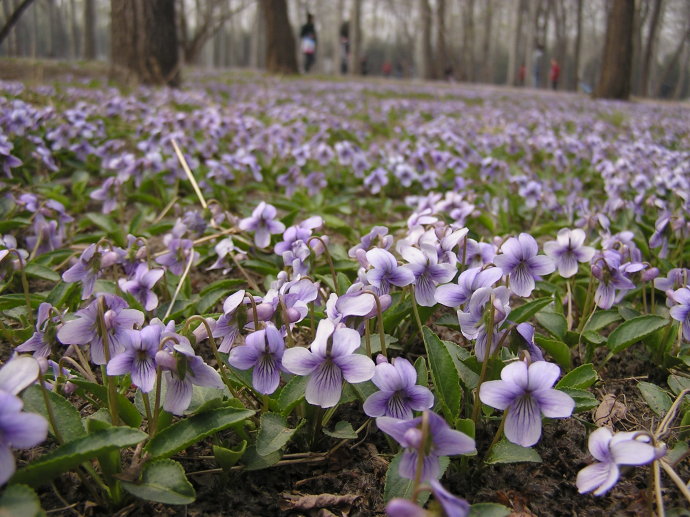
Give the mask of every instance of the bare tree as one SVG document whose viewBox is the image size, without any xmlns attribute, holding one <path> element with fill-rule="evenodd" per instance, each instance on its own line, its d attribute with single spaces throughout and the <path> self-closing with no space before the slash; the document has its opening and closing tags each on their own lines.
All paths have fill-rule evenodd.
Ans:
<svg viewBox="0 0 690 517">
<path fill-rule="evenodd" d="M 640 92 L 642 96 L 647 96 L 651 86 L 651 70 L 652 62 L 655 52 L 657 37 L 662 16 L 663 0 L 653 0 L 652 15 L 649 26 L 646 44 L 642 61 L 642 67 L 641 88 Z"/>
<path fill-rule="evenodd" d="M 111 48 L 112 76 L 128 82 L 138 81 L 150 84 L 166 84 L 172 86 L 178 85 L 180 80 L 178 50 L 175 17 L 175 0 L 111 0 Z"/>
<path fill-rule="evenodd" d="M 512 17 L 511 24 L 513 32 L 513 38 L 512 45 L 508 45 L 508 58 L 507 85 L 516 85 L 516 74 L 518 67 L 522 65 L 521 57 L 519 50 L 521 45 L 522 27 L 524 0 L 519 0 L 512 3 Z M 520 59 L 520 65 L 517 64 Z"/>
<path fill-rule="evenodd" d="M 432 14 L 428 0 L 419 0 L 418 4 L 420 12 L 419 23 L 420 21 L 420 37 L 419 42 L 420 46 L 419 57 L 420 61 L 419 66 L 421 75 L 425 79 L 435 79 L 431 32 Z"/>
<path fill-rule="evenodd" d="M 263 20 L 265 24 L 266 52 L 266 67 L 269 72 L 280 74 L 298 74 L 295 38 L 289 18 L 286 0 L 260 0 L 260 4 Z"/>
<path fill-rule="evenodd" d="M 437 38 L 436 41 L 436 55 L 435 66 L 437 78 L 446 78 L 450 67 L 446 37 L 446 4 L 445 0 L 437 0 L 435 13 Z"/>
<path fill-rule="evenodd" d="M 634 10 L 636 0 L 613 0 L 608 16 L 604 51 L 599 81 L 593 95 L 598 98 L 607 98 L 625 100 L 629 98 L 631 90 L 631 80 L 633 49 Z"/>
<path fill-rule="evenodd" d="M 83 21 L 84 39 L 83 46 L 85 59 L 90 60 L 96 59 L 97 54 L 96 37 L 96 13 L 95 0 L 84 0 Z"/>
<path fill-rule="evenodd" d="M 570 88 L 576 91 L 579 89 L 580 79 L 581 53 L 583 6 L 583 0 L 576 0 L 577 5 L 576 24 L 576 34 L 573 53 L 573 76 L 574 80 Z"/>
<path fill-rule="evenodd" d="M 476 64 L 474 47 L 475 37 L 474 2 L 474 0 L 466 0 L 464 7 L 463 20 L 464 20 L 462 49 L 463 61 L 461 77 L 469 81 L 474 81 Z"/>
<path fill-rule="evenodd" d="M 5 25 L 0 30 L 0 45 L 5 40 L 10 33 L 12 29 L 19 21 L 21 17 L 25 10 L 29 7 L 33 0 L 23 0 L 13 11 L 6 19 Z"/>
<path fill-rule="evenodd" d="M 224 25 L 228 20 L 249 6 L 251 2 L 247 0 L 242 0 L 235 6 L 233 1 L 225 0 L 206 0 L 202 2 L 197 0 L 195 4 L 195 10 L 194 14 L 196 22 L 192 29 L 187 22 L 188 17 L 183 2 L 180 11 L 180 44 L 183 51 L 183 55 L 185 63 L 195 63 L 204 46 Z M 228 8 L 229 4 L 233 8 Z"/>
<path fill-rule="evenodd" d="M 362 35 L 361 26 L 361 0 L 351 0 L 351 10 L 349 24 L 350 56 L 350 61 L 348 69 L 350 74 L 357 75 L 362 73 L 361 39 Z"/>
</svg>

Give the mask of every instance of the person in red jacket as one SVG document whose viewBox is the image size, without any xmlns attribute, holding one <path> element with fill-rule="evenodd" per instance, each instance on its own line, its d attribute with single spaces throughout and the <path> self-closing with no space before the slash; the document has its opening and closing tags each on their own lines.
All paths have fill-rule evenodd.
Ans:
<svg viewBox="0 0 690 517">
<path fill-rule="evenodd" d="M 551 59 L 550 78 L 551 83 L 553 90 L 557 90 L 560 76 L 560 67 L 556 59 Z"/>
</svg>

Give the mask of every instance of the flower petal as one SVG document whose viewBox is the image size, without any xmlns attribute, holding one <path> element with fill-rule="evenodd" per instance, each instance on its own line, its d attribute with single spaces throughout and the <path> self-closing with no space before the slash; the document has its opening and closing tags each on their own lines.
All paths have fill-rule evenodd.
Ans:
<svg viewBox="0 0 690 517">
<path fill-rule="evenodd" d="M 342 373 L 339 367 L 332 362 L 328 360 L 321 363 L 311 376 L 308 382 L 305 394 L 305 398 L 310 404 L 317 405 L 323 408 L 333 407 L 339 402 L 342 391 Z"/>
<path fill-rule="evenodd" d="M 372 360 L 368 356 L 357 354 L 352 354 L 346 356 L 334 357 L 333 362 L 339 367 L 342 372 L 342 376 L 350 383 L 358 383 L 367 381 L 373 377 L 375 370 L 375 366 Z"/>
<path fill-rule="evenodd" d="M 564 392 L 554 389 L 548 389 L 533 392 L 532 395 L 538 402 L 541 411 L 544 416 L 551 418 L 565 418 L 571 416 L 575 404 L 574 400 Z"/>
<path fill-rule="evenodd" d="M 495 381 L 488 381 L 481 384 L 480 389 L 479 397 L 482 403 L 497 409 L 504 410 L 510 405 L 521 392 L 516 393 L 514 384 L 503 381 L 497 380 Z"/>
<path fill-rule="evenodd" d="M 583 494 L 596 490 L 595 495 L 600 495 L 606 492 L 614 485 L 618 478 L 619 474 L 619 470 L 615 463 L 595 463 L 584 468 L 578 472 L 576 483 L 579 492 Z"/>
<path fill-rule="evenodd" d="M 4 391 L 13 395 L 17 394 L 27 387 L 35 382 L 39 375 L 40 369 L 38 362 L 33 357 L 21 356 L 7 362 L 0 370 L 0 390 Z"/>
<path fill-rule="evenodd" d="M 304 347 L 294 347 L 286 350 L 282 359 L 282 364 L 285 369 L 291 373 L 298 375 L 309 375 L 322 363 L 324 359 L 312 353 Z"/>
<path fill-rule="evenodd" d="M 508 413 L 505 423 L 505 435 L 508 440 L 524 447 L 530 447 L 538 442 L 541 435 L 541 415 L 538 402 L 531 395 L 527 394 L 516 399 L 508 409 Z"/>
<path fill-rule="evenodd" d="M 163 407 L 166 411 L 176 415 L 182 415 L 191 402 L 192 392 L 192 384 L 190 380 L 186 379 L 182 380 L 178 378 L 173 377 L 169 372 L 165 372 L 166 386 L 166 396 Z"/>
<path fill-rule="evenodd" d="M 530 392 L 549 389 L 554 385 L 560 374 L 560 369 L 556 364 L 543 361 L 536 361 L 529 365 L 528 372 L 528 383 L 526 389 Z"/>
</svg>

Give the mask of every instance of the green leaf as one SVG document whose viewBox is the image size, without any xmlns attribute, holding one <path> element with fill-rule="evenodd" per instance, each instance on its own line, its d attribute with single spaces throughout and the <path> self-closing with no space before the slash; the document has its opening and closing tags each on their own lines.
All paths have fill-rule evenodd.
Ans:
<svg viewBox="0 0 690 517">
<path fill-rule="evenodd" d="M 402 451 L 396 454 L 389 465 L 386 475 L 384 490 L 384 501 L 387 502 L 394 498 L 410 499 L 414 491 L 414 481 L 410 479 L 404 478 L 399 475 L 399 466 L 402 456 L 406 452 Z M 418 504 L 423 506 L 429 498 L 431 492 L 425 491 L 420 491 L 417 500 Z M 449 458 L 444 456 L 439 458 L 441 470 L 440 475 L 442 476 L 449 464 Z"/>
<path fill-rule="evenodd" d="M 61 276 L 57 273 L 51 269 L 43 265 L 33 262 L 26 265 L 25 271 L 27 275 L 57 283 L 61 281 Z"/>
<path fill-rule="evenodd" d="M 355 439 L 359 436 L 355 431 L 350 423 L 345 421 L 339 421 L 335 426 L 333 432 L 323 428 L 323 433 L 334 438 L 343 439 Z"/>
<path fill-rule="evenodd" d="M 58 431 L 63 438 L 71 440 L 85 435 L 86 433 L 83 426 L 81 416 L 77 410 L 70 402 L 60 395 L 52 391 L 47 391 L 47 395 L 52 409 Z M 22 393 L 22 397 L 25 411 L 37 413 L 44 416 L 49 422 L 48 413 L 42 391 L 37 385 L 31 386 Z M 51 434 L 55 435 L 54 431 L 50 425 Z"/>
<path fill-rule="evenodd" d="M 583 330 L 595 332 L 604 328 L 611 324 L 621 320 L 622 318 L 619 312 L 615 310 L 601 310 L 593 313 L 585 325 Z"/>
<path fill-rule="evenodd" d="M 460 326 L 457 318 L 458 317 L 450 314 L 443 314 L 439 319 L 434 322 L 436 325 L 440 325 L 445 326 L 452 329 L 459 330 Z"/>
<path fill-rule="evenodd" d="M 276 451 L 266 456 L 262 456 L 257 453 L 256 448 L 253 446 L 248 448 L 242 458 L 245 467 L 245 471 L 259 470 L 270 467 L 280 461 L 282 454 L 280 451 Z"/>
<path fill-rule="evenodd" d="M 7 311 L 14 308 L 26 305 L 26 299 L 24 294 L 15 293 L 0 295 L 0 311 Z M 36 294 L 30 294 L 29 301 L 33 309 L 37 309 L 44 298 Z"/>
<path fill-rule="evenodd" d="M 244 410 L 233 408 L 222 408 L 195 415 L 180 421 L 168 427 L 153 437 L 144 449 L 153 458 L 168 457 L 211 435 L 227 428 L 252 416 L 255 412 L 251 410 Z"/>
<path fill-rule="evenodd" d="M 307 376 L 293 376 L 282 389 L 277 402 L 280 412 L 285 415 L 289 414 L 292 410 L 304 397 L 307 383 L 309 379 Z"/>
<path fill-rule="evenodd" d="M 141 424 L 143 419 L 142 416 L 133 403 L 123 395 L 118 393 L 116 397 L 118 414 L 122 421 L 131 427 L 138 428 Z M 107 387 L 86 381 L 82 379 L 74 378 L 69 381 L 79 387 L 78 392 L 82 390 L 91 394 L 101 403 L 107 407 L 108 401 Z"/>
<path fill-rule="evenodd" d="M 577 413 L 591 410 L 599 406 L 599 402 L 589 391 L 577 389 L 565 388 L 561 388 L 560 390 L 569 395 L 575 402 L 574 413 Z"/>
<path fill-rule="evenodd" d="M 145 500 L 174 505 L 185 505 L 194 502 L 196 495 L 195 490 L 187 478 L 183 467 L 178 462 L 168 459 L 159 459 L 146 464 L 142 473 L 141 480 L 136 483 L 121 481 L 123 489 L 135 496 Z"/>
<path fill-rule="evenodd" d="M 563 368 L 567 370 L 571 368 L 571 357 L 570 348 L 564 343 L 562 341 L 550 339 L 539 336 L 535 336 L 535 343 L 541 347 L 552 356 L 555 361 Z"/>
<path fill-rule="evenodd" d="M 497 503 L 478 503 L 471 505 L 469 515 L 468 517 L 506 517 L 512 514 L 512 510 Z"/>
<path fill-rule="evenodd" d="M 512 310 L 507 319 L 517 324 L 527 321 L 554 300 L 550 297 L 542 297 L 544 298 L 539 298 L 526 303 Z"/>
<path fill-rule="evenodd" d="M 5 488 L 0 499 L 0 517 L 36 517 L 45 515 L 41 508 L 41 503 L 36 493 L 29 487 L 25 485 L 14 484 Z"/>
<path fill-rule="evenodd" d="M 587 363 L 579 366 L 567 374 L 556 384 L 556 388 L 583 389 L 589 387 L 599 379 L 596 371 L 591 363 Z"/>
<path fill-rule="evenodd" d="M 673 403 L 670 397 L 666 392 L 656 385 L 648 382 L 639 382 L 637 386 L 649 407 L 660 417 L 667 413 Z"/>
<path fill-rule="evenodd" d="M 672 373 L 667 379 L 667 383 L 669 387 L 675 395 L 679 395 L 684 389 L 690 388 L 690 378 L 676 375 Z"/>
<path fill-rule="evenodd" d="M 38 486 L 46 483 L 61 474 L 75 468 L 82 463 L 110 451 L 135 445 L 149 436 L 140 430 L 127 427 L 112 427 L 107 429 L 90 434 L 64 444 L 53 451 L 39 458 L 15 473 L 12 479 L 12 483 L 26 483 L 32 486 Z"/>
<path fill-rule="evenodd" d="M 420 355 L 415 362 L 414 365 L 417 375 L 417 384 L 421 386 L 428 387 L 429 379 L 428 370 L 427 366 L 426 361 L 423 355 Z"/>
<path fill-rule="evenodd" d="M 126 247 L 126 241 L 123 229 L 117 224 L 111 216 L 104 214 L 91 212 L 84 215 L 87 219 L 107 233 L 108 236 L 119 246 Z"/>
<path fill-rule="evenodd" d="M 668 322 L 665 318 L 654 315 L 643 315 L 628 320 L 624 322 L 611 332 L 608 338 L 608 346 L 612 353 L 617 353 L 627 348 L 633 344 L 641 340 L 668 324 Z"/>
<path fill-rule="evenodd" d="M 423 328 L 424 341 L 433 381 L 436 394 L 449 421 L 454 421 L 457 417 L 459 413 L 461 396 L 460 379 L 451 355 L 446 346 L 427 326 Z"/>
<path fill-rule="evenodd" d="M 293 436 L 300 426 L 294 429 L 287 427 L 286 419 L 282 415 L 273 413 L 265 413 L 261 415 L 259 431 L 256 442 L 256 452 L 262 456 L 267 456 L 283 448 Z"/>
<path fill-rule="evenodd" d="M 565 318 L 562 314 L 550 312 L 541 312 L 535 316 L 539 324 L 555 337 L 562 341 L 564 339 L 567 328 L 567 323 Z"/>
<path fill-rule="evenodd" d="M 532 462 L 541 463 L 542 459 L 536 450 L 518 445 L 511 442 L 504 438 L 492 448 L 488 457 L 485 462 L 489 464 L 509 463 Z"/>
<path fill-rule="evenodd" d="M 247 448 L 247 440 L 243 440 L 236 449 L 231 449 L 215 445 L 213 445 L 213 452 L 216 462 L 226 471 L 237 464 L 237 463 L 244 454 Z"/>
</svg>

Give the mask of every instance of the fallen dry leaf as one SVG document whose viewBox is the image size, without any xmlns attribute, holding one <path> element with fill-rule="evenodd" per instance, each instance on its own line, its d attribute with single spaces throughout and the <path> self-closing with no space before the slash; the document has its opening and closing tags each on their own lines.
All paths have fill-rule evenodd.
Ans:
<svg viewBox="0 0 690 517">
<path fill-rule="evenodd" d="M 282 500 L 280 506 L 282 511 L 293 510 L 307 511 L 314 509 L 319 509 L 331 507 L 340 507 L 345 506 L 348 510 L 357 499 L 360 498 L 360 495 L 352 494 L 337 495 L 333 494 L 305 495 L 284 494 L 281 494 Z"/>
<path fill-rule="evenodd" d="M 594 423 L 598 426 L 612 428 L 614 423 L 626 417 L 627 410 L 626 406 L 620 401 L 616 395 L 609 393 L 604 396 L 602 401 L 595 411 L 594 414 Z"/>
</svg>

